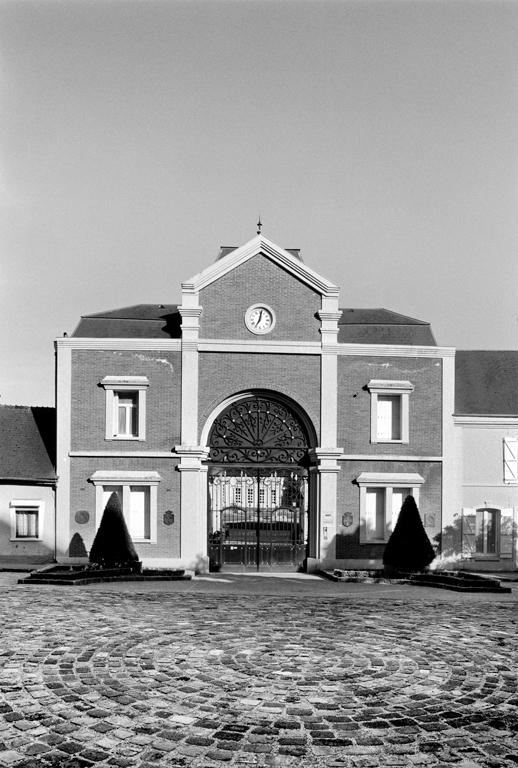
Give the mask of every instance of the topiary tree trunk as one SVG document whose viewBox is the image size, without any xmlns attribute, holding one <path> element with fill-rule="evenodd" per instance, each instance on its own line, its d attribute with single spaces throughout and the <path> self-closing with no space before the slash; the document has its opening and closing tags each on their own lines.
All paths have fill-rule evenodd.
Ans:
<svg viewBox="0 0 518 768">
<path fill-rule="evenodd" d="M 405 498 L 395 527 L 387 543 L 383 556 L 383 564 L 387 570 L 398 571 L 422 571 L 435 559 L 435 552 L 424 528 L 414 497 L 410 495 Z"/>
<path fill-rule="evenodd" d="M 140 561 L 125 522 L 118 494 L 113 491 L 106 505 L 101 522 L 90 551 L 89 560 L 91 564 L 98 564 L 101 568 L 130 567 L 134 570 L 140 570 Z"/>
</svg>

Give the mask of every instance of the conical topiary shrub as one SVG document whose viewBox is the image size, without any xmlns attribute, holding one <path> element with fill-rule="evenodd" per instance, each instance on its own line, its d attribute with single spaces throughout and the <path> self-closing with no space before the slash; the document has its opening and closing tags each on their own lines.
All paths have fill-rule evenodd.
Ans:
<svg viewBox="0 0 518 768">
<path fill-rule="evenodd" d="M 435 552 L 424 528 L 414 497 L 410 495 L 405 498 L 395 527 L 387 543 L 383 556 L 383 564 L 387 570 L 396 571 L 422 571 L 435 559 Z"/>
<path fill-rule="evenodd" d="M 140 562 L 125 522 L 120 502 L 117 493 L 113 491 L 106 505 L 100 525 L 95 537 L 90 553 L 89 560 L 91 564 L 96 564 L 103 568 L 124 567 L 130 567 L 134 570 L 140 570 Z"/>
</svg>

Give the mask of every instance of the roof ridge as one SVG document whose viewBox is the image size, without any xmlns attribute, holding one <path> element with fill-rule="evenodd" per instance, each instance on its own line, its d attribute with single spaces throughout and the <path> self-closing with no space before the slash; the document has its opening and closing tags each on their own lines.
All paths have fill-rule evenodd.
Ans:
<svg viewBox="0 0 518 768">
<path fill-rule="evenodd" d="M 124 312 L 131 310 L 135 310 L 138 308 L 148 308 L 152 307 L 158 309 L 178 308 L 179 304 L 177 302 L 164 304 L 165 303 L 150 302 L 146 303 L 140 303 L 103 310 L 89 314 L 80 315 L 80 318 L 107 318 L 114 313 Z M 143 319 L 141 318 L 126 318 L 122 317 L 116 319 Z"/>
<path fill-rule="evenodd" d="M 380 312 L 387 313 L 390 315 L 410 321 L 408 324 L 417 325 L 430 325 L 429 321 L 420 320 L 416 318 L 382 307 L 352 307 L 346 308 L 342 307 L 339 311 L 346 312 Z M 387 325 L 396 324 L 384 321 L 383 324 Z M 371 324 L 380 324 L 373 320 Z M 339 321 L 343 319 L 344 315 L 343 314 Z M 404 323 L 399 323 L 397 324 L 402 325 Z"/>
</svg>

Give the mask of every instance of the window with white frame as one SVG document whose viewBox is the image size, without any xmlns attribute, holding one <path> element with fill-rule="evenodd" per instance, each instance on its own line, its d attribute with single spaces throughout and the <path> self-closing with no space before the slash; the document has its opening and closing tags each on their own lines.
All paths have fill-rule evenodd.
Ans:
<svg viewBox="0 0 518 768">
<path fill-rule="evenodd" d="M 143 376 L 124 377 L 120 376 L 107 376 L 102 379 L 101 383 L 106 393 L 106 426 L 105 439 L 110 440 L 145 440 L 146 414 L 146 394 L 149 383 L 147 377 Z"/>
<path fill-rule="evenodd" d="M 24 540 L 26 541 L 37 540 L 42 539 L 44 502 L 37 500 L 14 500 L 10 502 L 11 524 L 11 540 Z"/>
<path fill-rule="evenodd" d="M 424 480 L 418 473 L 370 473 L 364 472 L 359 475 L 357 482 L 360 489 L 360 543 L 386 543 L 397 521 L 403 502 L 407 495 L 412 495 L 419 505 L 419 490 Z"/>
<path fill-rule="evenodd" d="M 506 437 L 503 441 L 504 463 L 504 482 L 507 484 L 518 484 L 518 437 Z"/>
<path fill-rule="evenodd" d="M 157 487 L 161 478 L 157 472 L 119 471 L 96 471 L 90 479 L 96 490 L 96 529 L 100 524 L 105 507 L 112 493 L 116 492 L 120 500 L 124 517 L 131 537 L 134 542 L 151 542 L 156 541 L 157 513 Z"/>
<path fill-rule="evenodd" d="M 494 555 L 498 554 L 499 548 L 500 510 L 492 508 L 481 508 L 476 509 L 475 528 L 475 550 L 476 554 L 485 555 Z"/>
<path fill-rule="evenodd" d="M 367 386 L 371 396 L 371 443 L 409 443 L 409 396 L 415 387 L 408 381 L 384 380 L 371 380 Z"/>
<path fill-rule="evenodd" d="M 464 557 L 478 559 L 501 559 L 514 560 L 516 536 L 515 508 L 500 508 L 487 502 L 482 506 L 475 508 L 462 508 L 462 552 Z"/>
</svg>

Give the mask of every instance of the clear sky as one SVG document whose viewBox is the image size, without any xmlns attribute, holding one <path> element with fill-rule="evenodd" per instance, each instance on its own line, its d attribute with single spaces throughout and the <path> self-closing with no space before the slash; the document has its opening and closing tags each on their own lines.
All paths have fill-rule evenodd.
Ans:
<svg viewBox="0 0 518 768">
<path fill-rule="evenodd" d="M 53 405 L 53 338 L 74 330 L 80 315 L 138 303 L 174 303 L 180 300 L 180 282 L 214 261 L 220 245 L 241 245 L 253 236 L 259 211 L 265 235 L 283 247 L 299 247 L 307 264 L 341 286 L 341 307 L 382 307 L 430 321 L 439 344 L 464 349 L 518 349 L 518 2 L 411 1 L 218 1 L 16 0 L 0 3 L 1 300 L 0 345 L 0 403 Z"/>
</svg>

